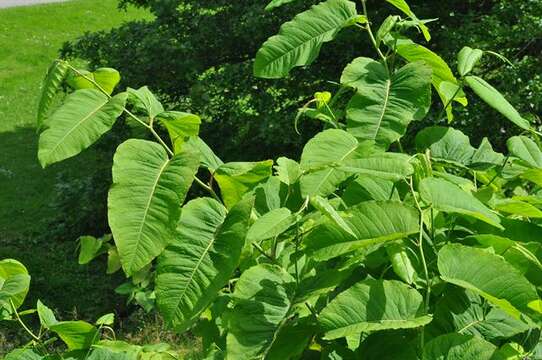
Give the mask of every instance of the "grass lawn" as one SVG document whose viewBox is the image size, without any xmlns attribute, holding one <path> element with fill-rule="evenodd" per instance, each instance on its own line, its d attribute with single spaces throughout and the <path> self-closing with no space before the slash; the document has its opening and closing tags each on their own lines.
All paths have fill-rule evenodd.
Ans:
<svg viewBox="0 0 542 360">
<path fill-rule="evenodd" d="M 117 10 L 117 0 L 75 0 L 70 2 L 4 9 L 0 10 L 0 259 L 10 257 L 15 258 L 25 263 L 32 275 L 30 301 L 40 297 L 54 307 L 68 311 L 92 308 L 91 304 L 111 305 L 113 300 L 112 291 L 104 291 L 113 285 L 108 284 L 103 269 L 92 265 L 84 268 L 77 265 L 74 238 L 63 239 L 60 232 L 49 221 L 57 216 L 52 204 L 62 190 L 58 187 L 60 174 L 82 180 L 90 172 L 97 161 L 92 150 L 85 152 L 82 157 L 42 170 L 37 161 L 37 138 L 34 123 L 41 81 L 51 61 L 57 57 L 58 50 L 65 41 L 74 39 L 88 31 L 107 30 L 132 19 L 150 19 L 151 15 L 145 11 L 134 9 L 123 12 Z M 91 313 L 80 316 L 95 316 Z"/>
</svg>

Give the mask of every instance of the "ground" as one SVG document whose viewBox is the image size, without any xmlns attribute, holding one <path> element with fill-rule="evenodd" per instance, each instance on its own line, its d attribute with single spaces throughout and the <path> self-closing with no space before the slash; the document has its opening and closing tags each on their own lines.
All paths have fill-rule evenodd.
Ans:
<svg viewBox="0 0 542 360">
<path fill-rule="evenodd" d="M 29 298 L 29 306 L 39 297 L 54 308 L 77 312 L 80 317 L 88 317 L 107 310 L 112 304 L 124 300 L 114 297 L 111 282 L 104 274 L 104 269 L 93 266 L 81 267 L 77 264 L 75 239 L 62 237 L 50 220 L 56 218 L 55 209 L 52 205 L 62 190 L 60 176 L 83 180 L 96 161 L 92 150 L 85 152 L 82 157 L 56 165 L 44 170 L 39 166 L 37 159 L 37 137 L 34 123 L 41 81 L 51 61 L 57 57 L 59 49 L 65 41 L 74 39 L 86 32 L 112 28 L 128 20 L 151 18 L 147 12 L 135 9 L 124 12 L 116 10 L 117 0 L 76 0 L 64 3 L 19 7 L 0 10 L 0 258 L 15 258 L 26 264 L 32 276 L 31 292 Z M 0 330 L 0 355 L 2 351 L 2 334 Z"/>
</svg>

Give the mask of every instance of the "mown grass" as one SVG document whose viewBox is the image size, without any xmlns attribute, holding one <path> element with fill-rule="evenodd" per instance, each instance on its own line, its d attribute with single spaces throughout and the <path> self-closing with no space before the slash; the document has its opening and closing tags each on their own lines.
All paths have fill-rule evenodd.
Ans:
<svg viewBox="0 0 542 360">
<path fill-rule="evenodd" d="M 28 307 L 39 297 L 53 308 L 76 313 L 82 318 L 94 317 L 101 312 L 112 311 L 111 307 L 124 300 L 114 296 L 113 289 L 115 281 L 105 276 L 103 266 L 93 265 L 82 267 L 77 264 L 75 238 L 66 238 L 51 220 L 58 219 L 58 209 L 53 205 L 62 192 L 62 181 L 81 181 L 94 171 L 100 161 L 93 150 L 86 151 L 81 157 L 44 169 L 39 166 L 37 159 L 37 137 L 34 124 L 42 77 L 51 61 L 57 57 L 59 49 L 65 41 L 74 39 L 86 32 L 109 29 L 134 19 L 150 19 L 151 15 L 145 11 L 130 8 L 127 12 L 117 11 L 117 0 L 75 0 L 70 2 L 4 9 L 0 10 L 0 258 L 15 258 L 26 264 L 32 276 L 31 291 L 28 298 Z M 0 331 L 0 354 L 14 341 Z M 78 211 L 76 205 L 73 209 L 74 215 Z"/>
</svg>

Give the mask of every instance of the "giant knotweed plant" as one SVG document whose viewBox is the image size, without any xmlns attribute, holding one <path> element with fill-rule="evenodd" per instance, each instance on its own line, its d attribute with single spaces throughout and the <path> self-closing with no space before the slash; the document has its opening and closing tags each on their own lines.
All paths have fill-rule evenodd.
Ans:
<svg viewBox="0 0 542 360">
<path fill-rule="evenodd" d="M 347 28 L 371 39 L 376 58 L 358 57 L 346 66 L 333 95 L 325 89 L 300 109 L 300 117 L 324 121 L 326 129 L 307 142 L 299 161 L 282 157 L 274 161 L 223 163 L 198 135 L 200 120 L 196 115 L 166 110 L 146 87 L 114 92 L 120 76 L 114 69 L 83 71 L 62 60 L 55 61 L 45 79 L 39 111 L 39 159 L 43 167 L 76 155 L 102 137 L 122 115 L 127 125 L 149 131 L 147 135 L 125 141 L 115 152 L 107 215 L 112 234 L 101 239 L 81 237 L 81 264 L 107 252 L 110 273 L 121 269 L 130 280 L 118 290 L 152 311 L 153 306 L 177 332 L 189 331 L 201 337 L 205 358 L 235 360 L 272 359 L 533 359 L 542 357 L 540 338 L 542 267 L 542 154 L 538 132 L 493 86 L 474 74 L 479 61 L 487 52 L 465 46 L 459 54 L 455 73 L 436 53 L 404 36 L 418 29 L 427 42 L 431 39 L 426 20 L 418 19 L 404 0 L 386 0 L 401 15 L 391 15 L 375 30 L 368 13 L 366 1 L 327 0 L 296 16 L 261 46 L 254 63 L 255 77 L 283 78 L 295 67 L 308 65 L 317 58 L 321 46 Z M 467 94 L 476 95 L 525 132 L 508 140 L 508 154 L 496 153 L 487 139 L 475 148 L 464 133 L 449 127 L 436 126 L 423 129 L 415 137 L 416 154 L 404 154 L 400 141 L 411 123 L 425 118 L 432 104 L 432 90 L 442 105 L 441 117 L 452 123 L 454 106 L 467 106 Z M 57 333 L 71 351 L 117 359 L 151 358 L 139 347 L 104 338 L 94 325 L 84 324 L 85 331 L 62 332 L 41 315 L 43 328 Z M 0 303 L 5 318 L 17 318 L 22 298 L 10 291 L 12 262 L 0 263 Z M 210 196 L 184 201 L 191 186 L 202 187 Z M 53 111 L 53 100 L 64 83 L 73 89 Z M 38 335 L 33 343 L 32 360 L 44 355 Z M 276 0 L 268 5 L 269 10 L 293 0 Z"/>
</svg>

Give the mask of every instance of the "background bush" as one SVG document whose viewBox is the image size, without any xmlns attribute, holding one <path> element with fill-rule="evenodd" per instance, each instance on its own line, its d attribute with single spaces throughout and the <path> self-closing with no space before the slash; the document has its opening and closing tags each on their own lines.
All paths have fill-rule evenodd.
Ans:
<svg viewBox="0 0 542 360">
<path fill-rule="evenodd" d="M 280 154 L 295 156 L 317 125 L 305 125 L 300 138 L 292 129 L 296 110 L 318 90 L 325 88 L 332 91 L 343 67 L 356 51 L 371 47 L 354 35 L 355 30 L 347 31 L 333 44 L 324 46 L 322 55 L 309 71 L 297 70 L 285 80 L 263 80 L 252 77 L 251 62 L 259 46 L 268 37 L 276 32 L 282 22 L 288 20 L 291 15 L 319 1 L 297 1 L 271 12 L 265 12 L 261 0 L 214 1 L 172 0 L 120 0 L 120 7 L 130 4 L 150 9 L 157 17 L 154 22 L 132 22 L 112 31 L 89 34 L 74 42 L 65 45 L 61 54 L 70 57 L 80 57 L 89 61 L 92 67 L 111 66 L 121 70 L 125 84 L 139 85 L 147 84 L 172 107 L 179 107 L 202 115 L 206 122 L 201 134 L 225 160 L 270 158 Z M 542 80 L 539 73 L 542 63 L 542 2 L 534 0 L 465 1 L 447 0 L 438 3 L 417 0 L 411 2 L 415 12 L 424 18 L 439 18 L 431 26 L 433 39 L 428 46 L 440 54 L 454 67 L 453 60 L 463 44 L 476 46 L 485 50 L 500 51 L 514 63 L 515 68 L 495 58 L 487 57 L 479 71 L 506 95 L 521 112 L 540 114 L 542 99 Z M 469 108 L 458 112 L 454 126 L 474 135 L 475 146 L 485 135 L 501 150 L 505 138 L 515 132 L 497 114 L 473 99 Z M 383 1 L 373 19 L 378 23 L 389 9 Z M 330 83 L 323 83 L 318 79 L 327 79 Z M 436 122 L 433 115 L 429 121 Z"/>
</svg>

